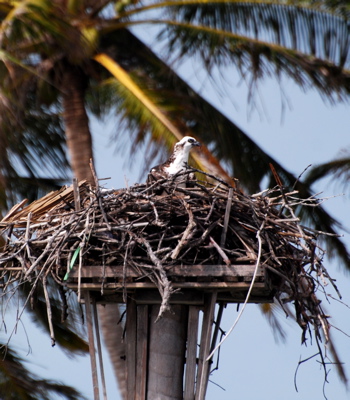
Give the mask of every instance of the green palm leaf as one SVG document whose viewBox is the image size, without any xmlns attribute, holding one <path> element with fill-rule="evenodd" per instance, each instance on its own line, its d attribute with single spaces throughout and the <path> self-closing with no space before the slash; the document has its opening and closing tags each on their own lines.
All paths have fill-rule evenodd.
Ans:
<svg viewBox="0 0 350 400">
<path fill-rule="evenodd" d="M 250 77 L 252 91 L 254 81 L 265 76 L 275 77 L 284 74 L 290 77 L 305 90 L 315 86 L 324 97 L 332 100 L 345 99 L 350 92 L 349 53 L 350 46 L 348 22 L 349 13 L 341 5 L 305 2 L 292 5 L 277 2 L 245 1 L 221 0 L 215 1 L 189 0 L 183 1 L 156 2 L 143 6 L 131 6 L 114 20 L 110 20 L 103 28 L 109 31 L 120 29 L 126 26 L 145 24 L 154 24 L 160 26 L 159 38 L 163 39 L 169 56 L 177 60 L 198 57 L 202 60 L 204 67 L 210 72 L 214 66 L 228 66 L 236 68 L 244 78 Z M 152 16 L 157 9 L 156 19 Z"/>
<path fill-rule="evenodd" d="M 145 89 L 141 83 L 136 81 L 112 59 L 104 54 L 99 54 L 94 58 L 110 71 L 116 79 L 109 84 L 113 84 L 117 93 L 122 101 L 122 106 L 124 110 L 124 118 L 128 118 L 129 122 L 129 126 L 136 123 L 137 127 L 143 127 L 151 132 L 153 140 L 160 142 L 161 139 L 173 144 L 185 136 L 185 132 L 180 130 L 170 119 L 166 111 L 166 99 L 158 95 L 158 91 L 150 91 Z M 204 147 L 201 153 L 195 153 L 191 155 L 198 167 L 207 171 L 209 170 L 227 181 L 232 181 L 216 158 Z M 154 101 L 158 99 L 158 104 Z M 165 100 L 160 103 L 159 100 Z"/>
</svg>

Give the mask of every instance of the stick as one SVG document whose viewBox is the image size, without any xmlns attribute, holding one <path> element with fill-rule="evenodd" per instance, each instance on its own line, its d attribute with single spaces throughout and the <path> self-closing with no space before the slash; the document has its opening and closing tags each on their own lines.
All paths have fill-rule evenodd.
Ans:
<svg viewBox="0 0 350 400">
<path fill-rule="evenodd" d="M 51 340 L 51 346 L 54 347 L 55 345 L 55 338 L 53 325 L 52 320 L 52 313 L 50 299 L 47 288 L 47 273 L 50 271 L 48 270 L 43 279 L 43 287 L 46 305 L 48 322 Z"/>
<path fill-rule="evenodd" d="M 95 330 L 97 347 L 98 356 L 99 360 L 100 370 L 101 381 L 102 385 L 103 397 L 104 400 L 107 400 L 107 395 L 105 379 L 103 360 L 102 353 L 101 342 L 97 312 L 96 301 L 94 297 L 92 299 L 92 305 L 94 321 Z"/>
<path fill-rule="evenodd" d="M 216 243 L 214 239 L 210 236 L 209 238 L 211 243 L 212 243 L 215 248 L 225 263 L 226 265 L 231 266 L 231 264 L 230 260 L 220 246 Z"/>
<path fill-rule="evenodd" d="M 80 197 L 79 187 L 77 178 L 73 178 L 73 189 L 74 197 L 75 211 L 79 212 L 81 210 Z"/>
<path fill-rule="evenodd" d="M 233 188 L 230 188 L 229 190 L 229 194 L 226 206 L 226 208 L 224 220 L 224 225 L 221 238 L 220 244 L 221 248 L 224 247 L 225 247 L 226 238 L 228 227 L 230 216 L 231 209 L 232 205 L 233 193 Z"/>
<path fill-rule="evenodd" d="M 85 293 L 85 303 L 86 317 L 88 333 L 89 348 L 91 367 L 93 386 L 94 400 L 100 400 L 99 393 L 99 387 L 97 370 L 96 355 L 94 340 L 93 324 L 91 306 L 90 292 L 87 290 Z"/>
<path fill-rule="evenodd" d="M 171 259 L 176 259 L 185 243 L 191 235 L 192 231 L 196 226 L 196 224 L 194 221 L 193 214 L 189 205 L 184 201 L 183 201 L 189 217 L 188 224 L 178 244 L 171 254 Z"/>
<path fill-rule="evenodd" d="M 110 231 L 112 230 L 106 214 L 104 209 L 102 205 L 102 200 L 101 200 L 99 184 L 98 180 L 94 166 L 92 159 L 90 159 L 90 167 L 92 174 L 94 178 L 96 189 L 95 188 L 96 192 L 95 195 L 97 199 L 99 207 L 106 225 Z"/>
</svg>

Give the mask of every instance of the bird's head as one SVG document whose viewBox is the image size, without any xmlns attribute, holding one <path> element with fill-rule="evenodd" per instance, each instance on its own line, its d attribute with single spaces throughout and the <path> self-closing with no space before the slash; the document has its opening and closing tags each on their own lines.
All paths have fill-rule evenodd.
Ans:
<svg viewBox="0 0 350 400">
<path fill-rule="evenodd" d="M 190 151 L 194 146 L 200 146 L 200 144 L 195 138 L 188 136 L 184 136 L 179 142 L 175 144 L 174 150 L 168 161 L 167 161 L 165 169 L 168 174 L 173 175 L 186 170 Z"/>
<path fill-rule="evenodd" d="M 183 149 L 184 152 L 188 154 L 191 149 L 196 146 L 201 146 L 200 142 L 199 142 L 195 139 L 194 138 L 189 136 L 184 136 L 179 142 L 175 144 L 175 146 L 174 150 L 177 151 L 181 149 Z"/>
</svg>

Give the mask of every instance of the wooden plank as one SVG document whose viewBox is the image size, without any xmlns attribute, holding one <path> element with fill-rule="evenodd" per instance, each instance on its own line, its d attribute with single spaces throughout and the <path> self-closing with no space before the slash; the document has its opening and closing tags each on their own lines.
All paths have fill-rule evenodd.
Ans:
<svg viewBox="0 0 350 400">
<path fill-rule="evenodd" d="M 88 290 L 84 292 L 86 316 L 88 334 L 89 348 L 91 366 L 93 386 L 94 400 L 99 400 L 99 391 L 98 378 L 97 369 L 96 354 L 94 342 L 93 323 L 91 306 L 90 301 L 91 303 L 90 294 Z"/>
<path fill-rule="evenodd" d="M 194 400 L 194 394 L 196 373 L 197 359 L 197 345 L 198 329 L 199 311 L 199 307 L 195 306 L 190 306 L 189 309 L 188 323 L 187 342 L 186 364 L 185 379 L 184 396 L 184 400 Z"/>
<path fill-rule="evenodd" d="M 127 388 L 127 400 L 135 400 L 136 376 L 136 338 L 137 334 L 136 313 L 136 304 L 132 298 L 128 297 L 127 301 L 126 324 L 126 366 Z"/>
<path fill-rule="evenodd" d="M 147 368 L 148 356 L 149 316 L 148 317 L 149 307 L 146 305 L 138 305 L 137 308 L 137 348 L 136 355 L 137 353 L 136 364 L 136 389 L 135 400 L 146 400 L 147 378 Z"/>
<path fill-rule="evenodd" d="M 248 288 L 238 290 L 234 290 L 230 289 L 226 291 L 218 291 L 217 302 L 234 303 L 242 303 L 245 299 Z M 114 303 L 124 303 L 122 292 L 117 292 L 113 289 L 105 289 L 102 296 L 101 291 L 94 290 L 94 294 L 97 304 Z M 204 305 L 204 291 L 196 289 L 181 289 L 181 292 L 192 292 L 193 296 L 188 296 L 189 303 L 187 303 L 180 297 L 179 301 L 176 297 L 174 299 L 170 298 L 170 304 L 177 304 L 200 305 Z M 249 301 L 251 303 L 269 303 L 273 302 L 273 297 L 274 293 L 264 287 L 262 288 L 254 288 L 251 294 Z M 147 304 L 143 300 L 142 292 L 153 291 L 157 292 L 157 289 L 141 289 L 143 288 L 137 290 L 133 289 L 128 290 L 134 297 L 137 304 Z M 159 304 L 154 302 L 150 299 L 151 304 Z M 177 293 L 172 294 L 177 296 Z"/>
<path fill-rule="evenodd" d="M 209 289 L 235 290 L 245 290 L 250 287 L 250 282 L 172 282 L 172 288 L 188 288 L 204 290 L 206 289 L 211 290 Z M 113 289 L 113 290 L 120 289 L 120 290 L 124 287 L 127 289 L 152 289 L 156 288 L 156 285 L 150 282 L 129 282 L 124 285 L 121 283 L 104 283 L 104 290 Z M 101 283 L 81 283 L 81 289 L 87 289 L 101 291 Z M 254 282 L 254 288 L 264 289 L 266 287 L 264 282 Z M 74 290 L 77 290 L 79 284 L 75 283 L 68 283 L 67 287 Z"/>
<path fill-rule="evenodd" d="M 200 351 L 198 360 L 197 381 L 197 385 L 196 389 L 195 400 L 204 400 L 206 391 L 207 383 L 209 372 L 209 364 L 206 360 L 209 354 L 210 349 L 212 328 L 214 317 L 215 306 L 217 298 L 217 291 L 206 295 L 204 311 L 202 326 L 200 347 Z"/>
<path fill-rule="evenodd" d="M 198 265 L 174 266 L 166 270 L 167 276 L 194 277 L 241 277 L 249 277 L 253 276 L 255 269 L 255 265 L 233 265 L 229 266 L 225 265 Z M 104 278 L 123 278 L 123 266 L 82 266 L 81 278 L 95 278 L 102 277 L 103 269 L 104 267 Z M 125 276 L 135 278 L 143 275 L 129 268 Z M 78 274 L 78 269 L 73 269 L 70 273 L 70 278 L 77 278 Z M 258 269 L 257 276 L 263 276 L 264 272 L 262 267 Z"/>
<path fill-rule="evenodd" d="M 174 293 L 171 295 L 169 303 L 172 304 L 200 305 L 204 304 L 204 293 L 196 290 L 186 290 L 186 289 L 182 291 Z M 160 295 L 158 289 L 145 289 L 143 290 L 137 290 L 134 295 L 134 298 L 137 304 L 160 304 L 162 300 Z"/>
</svg>

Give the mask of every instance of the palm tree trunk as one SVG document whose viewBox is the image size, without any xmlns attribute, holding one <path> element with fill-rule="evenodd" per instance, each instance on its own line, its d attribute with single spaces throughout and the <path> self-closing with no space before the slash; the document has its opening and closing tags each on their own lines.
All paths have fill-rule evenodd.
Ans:
<svg viewBox="0 0 350 400">
<path fill-rule="evenodd" d="M 75 176 L 78 180 L 87 179 L 89 182 L 94 183 L 92 174 L 89 163 L 93 157 L 91 133 L 90 133 L 88 116 L 86 112 L 84 99 L 85 95 L 85 78 L 81 70 L 76 67 L 67 64 L 63 66 L 62 91 L 63 115 L 65 124 L 66 140 L 70 156 L 72 169 Z M 99 308 L 99 315 L 105 344 L 109 353 L 122 398 L 126 398 L 125 362 L 123 358 L 125 355 L 125 346 L 122 339 L 122 329 L 121 325 L 116 325 L 120 315 L 118 305 L 114 304 L 109 304 Z"/>
<path fill-rule="evenodd" d="M 93 158 L 91 133 L 90 133 L 88 117 L 86 111 L 84 99 L 86 86 L 85 81 L 85 76 L 80 68 L 67 64 L 63 65 L 62 89 L 63 117 L 65 125 L 66 140 L 69 152 L 71 165 L 75 177 L 79 180 L 87 179 L 89 182 L 94 183 L 92 174 L 90 169 L 89 162 Z"/>
</svg>

